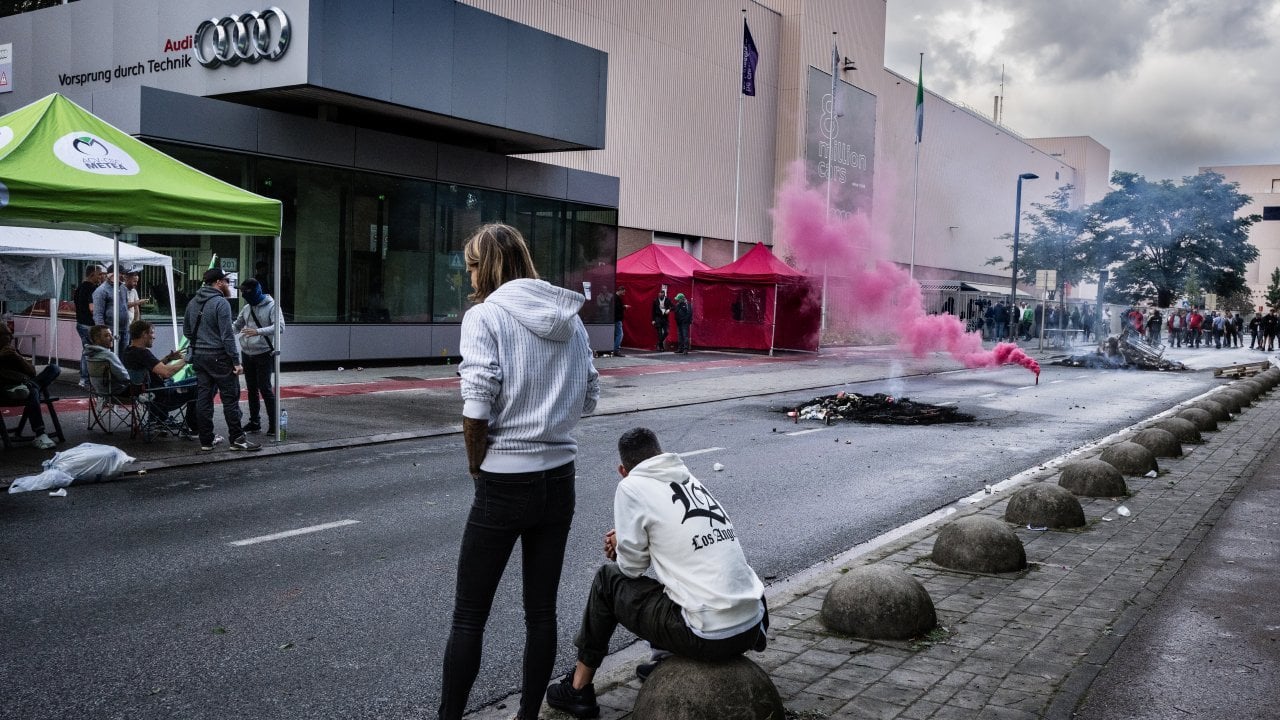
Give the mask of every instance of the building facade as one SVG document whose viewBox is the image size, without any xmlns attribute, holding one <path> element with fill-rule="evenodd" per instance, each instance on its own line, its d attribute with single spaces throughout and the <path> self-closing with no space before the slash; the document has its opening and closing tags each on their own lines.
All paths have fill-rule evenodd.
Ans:
<svg viewBox="0 0 1280 720">
<path fill-rule="evenodd" d="M 275 294 L 295 323 L 288 353 L 290 361 L 437 356 L 456 352 L 457 326 L 469 288 L 458 255 L 460 239 L 479 222 L 505 219 L 530 235 L 540 271 L 555 283 L 592 292 L 584 318 L 597 348 L 607 349 L 615 260 L 653 242 L 681 246 L 713 267 L 728 263 L 754 243 L 776 244 L 771 214 L 776 195 L 793 173 L 828 192 L 830 213 L 869 213 L 892 259 L 929 281 L 1008 287 L 1009 274 L 986 260 L 1009 252 L 1000 237 L 1013 231 L 1016 177 L 1030 171 L 1041 177 L 1024 188 L 1023 211 L 1064 184 L 1074 185 L 1073 202 L 1087 203 L 1107 192 L 1108 150 L 1088 137 L 1025 139 L 981 114 L 926 91 L 923 142 L 915 145 L 915 81 L 883 68 L 885 0 L 759 0 L 748 3 L 675 0 L 420 0 L 280 0 L 292 39 L 275 60 L 209 63 L 216 52 L 269 55 L 279 47 L 279 18 L 271 14 L 258 51 L 248 10 L 221 0 L 92 0 L 0 19 L 0 44 L 13 43 L 13 90 L 0 93 L 0 111 L 8 111 L 50 92 L 62 92 L 117 125 L 210 174 L 285 202 L 283 280 Z M 271 238 L 140 237 L 141 245 L 174 255 L 176 267 L 198 271 L 216 254 L 244 274 L 257 274 Z M 744 27 L 759 51 L 754 97 L 742 94 Z M 248 43 L 218 51 L 220 31 Z"/>
<path fill-rule="evenodd" d="M 1226 181 L 1237 183 L 1242 194 L 1250 196 L 1253 201 L 1238 211 L 1238 215 L 1260 215 L 1263 219 L 1249 229 L 1249 240 L 1259 251 L 1258 258 L 1247 265 L 1244 278 L 1251 291 L 1253 309 L 1263 312 L 1271 309 L 1265 298 L 1273 271 L 1280 268 L 1280 164 L 1263 165 L 1209 166 L 1199 168 L 1200 172 L 1213 172 L 1223 175 Z"/>
</svg>

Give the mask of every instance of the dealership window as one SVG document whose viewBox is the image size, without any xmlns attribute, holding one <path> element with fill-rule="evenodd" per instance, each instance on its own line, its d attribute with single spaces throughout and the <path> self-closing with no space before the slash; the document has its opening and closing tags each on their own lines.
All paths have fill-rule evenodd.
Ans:
<svg viewBox="0 0 1280 720">
<path fill-rule="evenodd" d="M 216 252 L 221 266 L 235 269 L 241 277 L 258 276 L 278 300 L 288 320 L 299 323 L 460 323 L 472 289 L 462 258 L 463 241 L 477 226 L 487 222 L 509 222 L 527 237 L 539 274 L 549 282 L 583 292 L 589 282 L 592 297 L 581 313 L 585 322 L 611 323 L 612 287 L 617 241 L 617 210 L 419 179 L 362 172 L 157 143 L 163 151 L 215 177 L 283 202 L 281 289 L 273 288 L 274 238 L 206 235 L 140 235 L 140 245 L 173 256 L 178 281 L 178 312 L 201 285 L 201 276 Z"/>
<path fill-rule="evenodd" d="M 1264 206 L 1262 216 L 1263 221 L 1273 221 L 1280 220 L 1280 206 Z"/>
</svg>

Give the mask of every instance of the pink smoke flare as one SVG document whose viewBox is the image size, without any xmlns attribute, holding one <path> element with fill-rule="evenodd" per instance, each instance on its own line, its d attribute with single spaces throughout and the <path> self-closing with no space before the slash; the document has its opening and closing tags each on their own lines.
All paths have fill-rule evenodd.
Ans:
<svg viewBox="0 0 1280 720">
<path fill-rule="evenodd" d="M 1006 364 L 1019 364 L 1039 376 L 1040 366 L 1014 343 L 1000 343 L 990 350 L 984 350 L 980 333 L 967 333 L 958 318 L 949 314 L 928 315 L 924 310 L 920 285 L 902 268 L 888 260 L 886 235 L 874 231 L 865 213 L 842 216 L 834 214 L 828 221 L 825 192 L 806 186 L 802 162 L 790 166 L 786 180 L 778 192 L 774 215 L 777 244 L 793 257 L 801 269 L 819 276 L 826 268 L 832 287 L 839 286 L 843 292 L 828 292 L 827 316 L 847 318 L 854 327 L 884 331 L 896 336 L 900 347 L 917 358 L 933 351 L 945 351 L 968 368 L 994 367 Z"/>
</svg>

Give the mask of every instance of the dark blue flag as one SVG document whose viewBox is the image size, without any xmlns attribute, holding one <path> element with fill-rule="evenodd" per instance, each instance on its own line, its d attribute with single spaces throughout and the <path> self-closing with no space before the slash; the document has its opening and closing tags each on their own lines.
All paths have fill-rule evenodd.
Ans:
<svg viewBox="0 0 1280 720">
<path fill-rule="evenodd" d="M 759 58 L 759 54 L 750 32 L 749 27 L 744 18 L 743 58 L 742 65 L 742 95 L 752 96 L 756 95 L 755 88 L 756 68 Z"/>
</svg>

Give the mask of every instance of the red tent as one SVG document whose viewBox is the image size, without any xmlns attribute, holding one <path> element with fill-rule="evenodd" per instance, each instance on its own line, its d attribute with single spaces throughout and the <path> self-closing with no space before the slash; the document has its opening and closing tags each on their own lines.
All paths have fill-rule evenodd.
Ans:
<svg viewBox="0 0 1280 720">
<path fill-rule="evenodd" d="M 691 342 L 697 346 L 764 350 L 790 350 L 817 351 L 821 324 L 821 293 L 813 278 L 788 266 L 773 256 L 768 247 L 758 244 L 734 263 L 712 270 L 694 271 L 694 320 Z"/>
<path fill-rule="evenodd" d="M 615 285 L 628 288 L 625 303 L 631 307 L 624 313 L 624 347 L 656 348 L 656 333 L 652 325 L 652 305 L 661 286 L 667 286 L 669 298 L 673 305 L 676 294 L 682 293 L 691 298 L 692 275 L 695 271 L 706 270 L 710 267 L 679 248 L 665 245 L 652 244 L 618 260 Z M 669 316 L 668 346 L 674 348 L 676 341 L 676 328 L 673 316 Z"/>
</svg>

